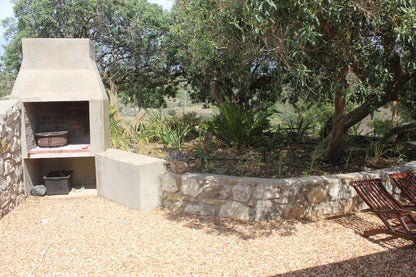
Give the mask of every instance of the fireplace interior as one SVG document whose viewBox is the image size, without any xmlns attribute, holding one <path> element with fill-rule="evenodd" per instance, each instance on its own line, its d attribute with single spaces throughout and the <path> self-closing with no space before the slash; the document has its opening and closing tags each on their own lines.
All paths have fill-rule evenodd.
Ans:
<svg viewBox="0 0 416 277">
<path fill-rule="evenodd" d="M 29 154 L 41 151 L 46 151 L 45 147 L 51 147 L 68 145 L 68 149 L 72 147 L 85 148 L 90 144 L 90 140 L 89 105 L 88 101 L 71 101 L 67 102 L 27 102 L 23 104 L 26 112 L 26 122 L 25 120 L 27 150 Z M 44 145 L 50 135 L 49 141 L 58 137 L 65 137 L 65 144 L 61 139 L 57 145 L 51 143 Z"/>
</svg>

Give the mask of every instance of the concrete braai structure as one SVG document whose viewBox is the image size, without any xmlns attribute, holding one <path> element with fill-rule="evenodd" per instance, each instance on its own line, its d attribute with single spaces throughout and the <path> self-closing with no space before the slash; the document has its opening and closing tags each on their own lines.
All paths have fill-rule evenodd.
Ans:
<svg viewBox="0 0 416 277">
<path fill-rule="evenodd" d="M 22 39 L 23 53 L 23 61 L 10 97 L 19 100 L 22 104 L 22 152 L 26 193 L 27 195 L 32 186 L 42 184 L 42 179 L 48 172 L 63 169 L 73 171 L 72 182 L 76 185 L 83 185 L 87 187 L 96 187 L 95 154 L 105 152 L 109 146 L 109 132 L 108 99 L 95 62 L 95 53 L 94 46 L 89 39 Z M 65 132 L 66 146 L 39 147 L 38 135 L 53 132 Z"/>
</svg>

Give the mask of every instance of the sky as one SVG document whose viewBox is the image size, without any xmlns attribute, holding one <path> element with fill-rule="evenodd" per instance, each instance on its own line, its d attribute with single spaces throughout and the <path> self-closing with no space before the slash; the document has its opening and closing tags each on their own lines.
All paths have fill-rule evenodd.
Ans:
<svg viewBox="0 0 416 277">
<path fill-rule="evenodd" d="M 12 17 L 13 15 L 13 11 L 12 7 L 13 7 L 12 3 L 8 0 L 0 0 L 0 21 L 8 17 Z M 4 44 L 3 33 L 4 31 L 2 27 L 0 25 L 0 44 Z M 1 52 L 0 53 L 1 55 Z"/>
<path fill-rule="evenodd" d="M 11 0 L 0 0 L 0 21 L 8 17 L 13 17 L 13 4 L 9 1 Z M 169 10 L 170 10 L 175 0 L 148 0 L 148 2 L 153 3 L 155 3 L 161 5 L 164 9 Z M 3 45 L 5 42 L 3 37 L 3 33 L 4 31 L 2 27 L 0 25 L 0 45 Z M 3 53 L 3 49 L 4 48 L 0 47 L 0 55 L 4 54 Z"/>
</svg>

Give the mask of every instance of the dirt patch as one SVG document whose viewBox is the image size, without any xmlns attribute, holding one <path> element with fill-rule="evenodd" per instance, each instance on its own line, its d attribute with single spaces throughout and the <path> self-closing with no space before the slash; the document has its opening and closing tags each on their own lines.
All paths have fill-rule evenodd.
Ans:
<svg viewBox="0 0 416 277">
<path fill-rule="evenodd" d="M 187 167 L 183 168 L 182 172 L 193 172 L 253 177 L 278 178 L 299 177 L 311 175 L 325 175 L 343 173 L 366 171 L 399 165 L 416 159 L 416 146 L 405 142 L 385 146 L 370 151 L 373 141 L 364 137 L 350 137 L 347 142 L 339 159 L 330 161 L 318 156 L 315 151 L 319 145 L 319 140 L 310 139 L 306 142 L 293 142 L 268 146 L 251 147 L 239 151 L 224 144 L 215 139 L 205 139 L 201 142 L 197 139 L 185 144 L 182 152 L 188 156 Z M 169 154 L 177 152 L 173 149 L 157 144 L 149 144 L 142 147 L 140 152 L 149 155 L 165 159 L 170 163 Z"/>
</svg>

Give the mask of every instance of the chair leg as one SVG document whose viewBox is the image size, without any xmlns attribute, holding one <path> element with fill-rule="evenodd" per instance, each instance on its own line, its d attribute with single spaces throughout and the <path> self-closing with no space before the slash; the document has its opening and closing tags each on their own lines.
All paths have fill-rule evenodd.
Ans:
<svg viewBox="0 0 416 277">
<path fill-rule="evenodd" d="M 380 228 L 377 228 L 369 230 L 364 231 L 363 235 L 364 237 L 368 237 L 374 235 L 384 233 L 386 233 L 387 229 L 383 227 L 378 227 Z"/>
</svg>

